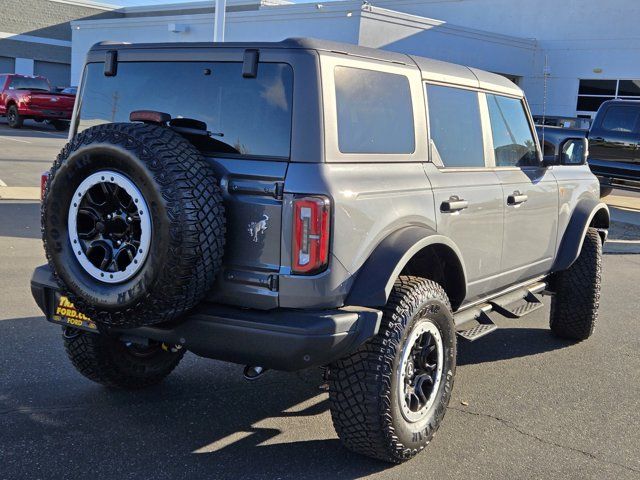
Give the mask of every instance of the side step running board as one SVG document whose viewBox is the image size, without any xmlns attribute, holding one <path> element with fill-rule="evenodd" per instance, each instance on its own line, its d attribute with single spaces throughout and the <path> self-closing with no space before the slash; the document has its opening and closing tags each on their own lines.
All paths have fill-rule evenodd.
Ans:
<svg viewBox="0 0 640 480">
<path fill-rule="evenodd" d="M 488 314 L 493 311 L 502 315 L 508 318 L 519 318 L 542 307 L 543 303 L 536 294 L 544 291 L 547 286 L 545 282 L 540 282 L 533 285 L 513 291 L 490 300 L 486 303 L 469 308 L 457 313 L 454 317 L 456 326 L 464 327 L 457 331 L 458 335 L 462 338 L 469 341 L 474 341 L 496 330 L 498 327 L 491 319 Z M 468 328 L 467 324 L 471 322 L 476 324 Z"/>
<path fill-rule="evenodd" d="M 496 312 L 508 318 L 520 318 L 527 314 L 532 312 L 544 306 L 541 300 L 533 292 L 528 291 L 524 297 L 520 295 L 513 298 L 500 298 L 490 302 Z"/>
<path fill-rule="evenodd" d="M 457 332 L 459 336 L 469 341 L 474 341 L 496 330 L 498 327 L 491 319 L 488 315 L 492 308 L 492 307 L 488 304 L 474 310 L 471 318 L 466 323 L 471 320 L 475 320 L 478 324 L 466 330 L 458 330 Z"/>
</svg>

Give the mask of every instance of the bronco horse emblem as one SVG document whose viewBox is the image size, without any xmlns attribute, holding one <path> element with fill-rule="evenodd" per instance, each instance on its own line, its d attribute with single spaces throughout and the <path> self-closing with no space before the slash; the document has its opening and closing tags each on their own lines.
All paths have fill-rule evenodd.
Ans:
<svg viewBox="0 0 640 480">
<path fill-rule="evenodd" d="M 267 223 L 269 219 L 269 215 L 263 214 L 263 219 L 257 222 L 252 222 L 249 224 L 248 231 L 252 238 L 253 242 L 258 242 L 258 238 L 259 234 L 264 234 L 268 227 Z"/>
</svg>

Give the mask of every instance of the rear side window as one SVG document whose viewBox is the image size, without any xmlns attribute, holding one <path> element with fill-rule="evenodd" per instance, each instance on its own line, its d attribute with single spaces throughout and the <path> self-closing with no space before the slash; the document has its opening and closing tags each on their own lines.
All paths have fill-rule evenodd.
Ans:
<svg viewBox="0 0 640 480">
<path fill-rule="evenodd" d="M 490 117 L 496 165 L 498 167 L 505 167 L 514 166 L 518 167 L 539 165 L 539 159 L 531 127 L 522 100 L 496 95 L 486 94 Z"/>
<path fill-rule="evenodd" d="M 478 94 L 477 92 L 450 87 L 427 85 L 427 93 L 429 116 L 431 148 L 432 157 L 435 162 L 439 161 L 446 167 L 485 167 L 484 148 Z"/>
<path fill-rule="evenodd" d="M 609 131 L 625 133 L 630 133 L 635 130 L 640 112 L 640 108 L 629 106 L 613 106 L 608 108 L 602 124 L 602 129 Z"/>
<path fill-rule="evenodd" d="M 409 154 L 415 151 L 415 139 L 412 104 L 408 78 L 403 75 L 394 74 L 348 67 L 335 67 L 335 79 L 339 150 L 343 153 L 390 154 Z"/>
<path fill-rule="evenodd" d="M 241 62 L 119 62 L 116 76 L 108 77 L 104 75 L 103 63 L 88 63 L 82 92 L 79 132 L 96 124 L 112 122 L 128 122 L 130 113 L 136 110 L 152 110 L 168 113 L 173 118 L 190 118 L 206 123 L 207 128 L 212 134 L 203 150 L 249 156 L 290 157 L 292 107 L 293 69 L 287 64 L 259 63 L 257 78 L 243 78 Z"/>
</svg>

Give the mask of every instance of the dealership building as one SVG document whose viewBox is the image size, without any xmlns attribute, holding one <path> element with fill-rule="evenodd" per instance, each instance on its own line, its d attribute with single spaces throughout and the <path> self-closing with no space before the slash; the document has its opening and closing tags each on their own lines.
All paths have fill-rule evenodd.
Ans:
<svg viewBox="0 0 640 480">
<path fill-rule="evenodd" d="M 534 114 L 552 117 L 591 117 L 603 101 L 612 98 L 640 98 L 640 36 L 636 29 L 640 15 L 640 2 L 632 0 L 568 0 L 561 2 L 550 0 L 395 0 L 315 2 L 293 4 L 285 0 L 227 0 L 225 41 L 277 41 L 289 37 L 315 37 L 414 54 L 467 65 L 502 74 L 516 82 L 526 93 Z M 78 0 L 2 0 L 14 4 L 24 13 L 26 4 L 37 4 L 36 9 L 46 6 L 56 24 L 48 27 L 29 25 L 29 15 L 21 15 L 17 26 L 0 18 L 0 69 L 10 69 L 13 57 L 15 71 L 47 72 L 44 62 L 67 64 L 69 84 L 78 84 L 87 50 L 97 41 L 150 42 L 176 42 L 213 41 L 214 3 L 210 1 L 121 8 Z M 5 42 L 11 42 L 11 50 L 6 54 Z"/>
</svg>

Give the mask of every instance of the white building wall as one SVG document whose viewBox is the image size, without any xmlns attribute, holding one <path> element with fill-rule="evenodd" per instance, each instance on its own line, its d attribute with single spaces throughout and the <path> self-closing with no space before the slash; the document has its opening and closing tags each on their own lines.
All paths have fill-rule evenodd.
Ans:
<svg viewBox="0 0 640 480">
<path fill-rule="evenodd" d="M 438 20 L 406 14 L 379 8 L 363 9 L 359 38 L 360 45 L 412 54 L 465 65 L 517 77 L 523 77 L 533 75 L 537 45 L 535 41 L 459 26 Z"/>
<path fill-rule="evenodd" d="M 86 55 L 91 46 L 100 41 L 112 41 L 136 43 L 185 42 L 213 42 L 214 14 L 195 15 L 127 18 L 113 20 L 79 21 L 72 23 L 72 83 L 77 84 Z M 350 43 L 358 43 L 359 15 L 359 7 L 355 12 L 337 11 L 328 8 L 319 13 L 316 8 L 310 9 L 308 5 L 285 15 L 268 9 L 261 11 L 227 13 L 225 41 L 278 41 L 291 37 L 315 37 Z M 184 32 L 171 32 L 173 24 L 186 27 Z"/>
<path fill-rule="evenodd" d="M 290 37 L 314 37 L 415 54 L 470 65 L 489 70 L 523 77 L 532 73 L 536 45 L 534 41 L 461 27 L 435 20 L 373 7 L 362 7 L 361 2 L 336 2 L 317 7 L 314 3 L 264 9 L 257 11 L 228 13 L 225 37 L 226 41 L 278 41 Z M 86 53 L 93 44 L 105 40 L 137 43 L 213 41 L 213 14 L 127 18 L 112 20 L 80 21 L 72 23 L 72 79 L 77 83 Z M 172 32 L 173 26 L 180 26 L 183 32 Z"/>
<path fill-rule="evenodd" d="M 640 35 L 636 28 L 640 14 L 640 1 L 620 0 L 381 0 L 375 0 L 375 8 L 363 7 L 360 0 L 325 3 L 301 4 L 262 8 L 258 11 L 228 13 L 226 37 L 227 41 L 275 41 L 294 36 L 310 36 L 411 53 L 463 64 L 523 78 L 519 85 L 525 90 L 534 114 L 542 114 L 545 102 L 547 115 L 575 116 L 579 79 L 640 79 Z M 213 15 L 185 15 L 150 18 L 126 18 L 114 20 L 80 21 L 72 23 L 72 80 L 77 83 L 85 54 L 92 44 L 102 40 L 137 42 L 210 41 L 213 37 Z M 188 25 L 188 31 L 181 33 L 170 32 L 171 23 Z M 544 74 L 545 58 L 549 66 L 545 101 Z M 381 7 L 397 11 L 387 14 Z"/>
<path fill-rule="evenodd" d="M 575 116 L 579 79 L 640 79 L 640 1 L 633 0 L 376 0 L 375 5 L 477 29 L 526 38 L 536 38 L 540 50 L 532 74 L 524 78 L 522 85 L 532 106 L 533 114 L 542 114 L 544 90 L 543 70 L 546 56 L 548 60 L 550 73 L 547 84 L 547 115 Z M 476 59 L 469 64 L 474 66 L 485 59 L 479 54 Z"/>
</svg>

